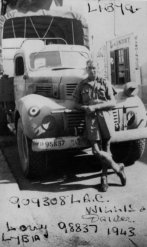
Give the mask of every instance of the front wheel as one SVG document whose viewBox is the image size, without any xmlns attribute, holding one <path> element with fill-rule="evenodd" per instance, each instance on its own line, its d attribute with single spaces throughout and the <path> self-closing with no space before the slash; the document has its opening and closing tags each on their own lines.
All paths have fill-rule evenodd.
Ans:
<svg viewBox="0 0 147 247">
<path fill-rule="evenodd" d="M 146 143 L 146 139 L 141 139 L 137 140 L 131 141 L 115 144 L 112 144 L 111 150 L 113 155 L 114 160 L 117 162 L 122 162 L 126 165 L 130 165 L 134 164 L 135 161 L 139 160 L 142 156 L 144 152 Z"/>
<path fill-rule="evenodd" d="M 144 152 L 146 143 L 146 139 L 140 139 L 138 140 L 137 140 L 130 142 L 128 155 L 125 159 L 124 163 L 127 165 L 131 165 L 134 164 L 135 161 L 139 160 L 142 156 Z"/>
<path fill-rule="evenodd" d="M 31 146 L 31 140 L 24 134 L 23 127 L 21 120 L 21 119 L 18 120 L 17 129 L 17 140 L 18 150 L 20 161 L 21 168 L 23 173 L 25 177 L 29 178 L 30 177 L 38 176 L 42 170 L 42 169 L 45 164 L 44 154 L 42 153 L 37 153 L 32 151 Z"/>
</svg>

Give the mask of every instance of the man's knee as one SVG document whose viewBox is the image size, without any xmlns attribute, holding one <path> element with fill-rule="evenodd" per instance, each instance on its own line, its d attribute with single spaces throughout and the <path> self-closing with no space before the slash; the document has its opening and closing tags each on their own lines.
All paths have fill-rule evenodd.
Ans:
<svg viewBox="0 0 147 247">
<path fill-rule="evenodd" d="M 112 157 L 111 153 L 109 153 L 105 151 L 100 151 L 100 156 L 103 158 L 108 159 L 112 159 Z"/>
<path fill-rule="evenodd" d="M 110 140 L 106 140 L 104 141 L 103 142 L 103 147 L 104 151 L 111 153 L 109 152 L 111 152 L 110 149 Z"/>
<path fill-rule="evenodd" d="M 93 142 L 91 142 L 92 147 L 92 151 L 94 155 L 99 155 L 100 151 L 100 143 L 99 143 L 95 141 Z"/>
<path fill-rule="evenodd" d="M 112 157 L 111 153 L 108 153 L 108 152 L 97 149 L 94 149 L 93 147 L 93 154 L 97 156 L 103 161 L 111 160 L 112 158 Z"/>
</svg>

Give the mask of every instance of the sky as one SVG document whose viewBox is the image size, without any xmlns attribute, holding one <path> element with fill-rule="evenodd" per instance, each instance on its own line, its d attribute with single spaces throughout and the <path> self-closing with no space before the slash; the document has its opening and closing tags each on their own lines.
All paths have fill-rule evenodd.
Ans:
<svg viewBox="0 0 147 247">
<path fill-rule="evenodd" d="M 93 50 L 97 50 L 101 47 L 108 41 L 114 38 L 128 34 L 133 33 L 137 34 L 140 32 L 146 32 L 147 14 L 147 0 L 141 1 L 143 0 L 134 1 L 136 0 L 77 0 L 64 0 L 65 6 L 70 6 L 77 11 L 83 14 L 86 18 L 90 28 L 90 34 L 93 39 Z"/>
</svg>

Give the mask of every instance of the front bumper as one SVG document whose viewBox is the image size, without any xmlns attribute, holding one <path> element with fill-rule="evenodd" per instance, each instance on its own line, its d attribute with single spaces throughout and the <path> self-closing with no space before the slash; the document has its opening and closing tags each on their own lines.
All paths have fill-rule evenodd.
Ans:
<svg viewBox="0 0 147 247">
<path fill-rule="evenodd" d="M 78 136 L 70 136 L 66 137 L 51 138 L 37 139 L 33 139 L 32 142 L 32 150 L 36 152 L 45 151 L 61 150 L 74 149 L 79 149 L 86 148 L 90 147 L 90 143 L 84 137 Z M 128 141 L 131 141 L 145 138 L 146 140 L 147 138 L 147 127 L 143 128 L 133 129 L 128 130 L 118 131 L 114 132 L 111 138 L 111 143 L 116 143 Z"/>
<path fill-rule="evenodd" d="M 62 150 L 71 149 L 79 149 L 86 148 L 90 146 L 88 141 L 83 137 L 79 136 L 71 136 L 67 137 L 63 137 L 53 138 L 35 139 L 32 140 L 32 150 L 37 152 L 44 151 Z"/>
<path fill-rule="evenodd" d="M 145 139 L 143 138 L 147 139 L 147 127 L 143 127 L 145 128 L 132 129 L 119 131 L 114 132 L 114 133 L 111 138 L 110 141 L 113 143 L 123 142 L 127 141 L 131 141 L 141 139 Z"/>
</svg>

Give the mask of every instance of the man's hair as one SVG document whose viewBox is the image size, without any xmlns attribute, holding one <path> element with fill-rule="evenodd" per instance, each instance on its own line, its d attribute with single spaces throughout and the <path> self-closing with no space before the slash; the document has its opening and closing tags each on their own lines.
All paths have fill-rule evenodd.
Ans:
<svg viewBox="0 0 147 247">
<path fill-rule="evenodd" d="M 93 61 L 92 60 L 88 60 L 87 63 L 87 69 L 94 68 L 96 68 L 96 66 L 95 66 Z"/>
</svg>

